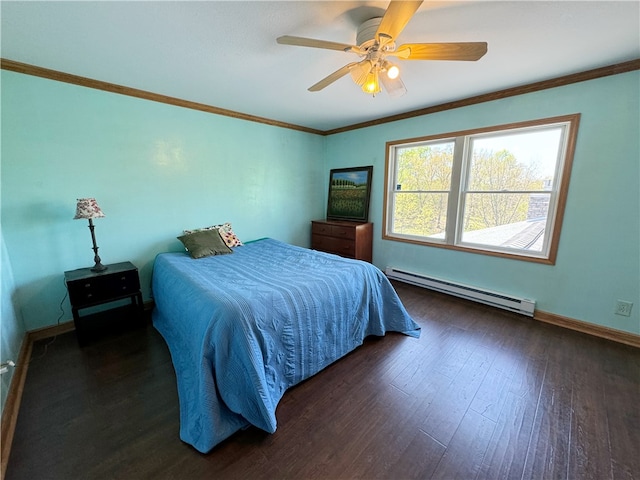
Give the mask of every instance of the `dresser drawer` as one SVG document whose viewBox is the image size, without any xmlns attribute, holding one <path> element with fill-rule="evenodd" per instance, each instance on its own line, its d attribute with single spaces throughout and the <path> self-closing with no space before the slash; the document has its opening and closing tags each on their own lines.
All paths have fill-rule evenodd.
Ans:
<svg viewBox="0 0 640 480">
<path fill-rule="evenodd" d="M 351 240 L 355 239 L 356 231 L 354 228 L 352 228 L 336 225 L 331 226 L 331 236 L 334 237 L 347 239 L 351 239 Z"/>
<path fill-rule="evenodd" d="M 352 240 L 332 237 L 321 235 L 312 235 L 312 247 L 313 249 L 341 255 L 346 257 L 355 258 L 355 242 Z"/>
<path fill-rule="evenodd" d="M 356 230 L 352 227 L 345 226 L 339 225 L 334 225 L 318 223 L 313 222 L 312 225 L 312 234 L 322 235 L 340 238 L 355 239 L 356 235 Z"/>
<path fill-rule="evenodd" d="M 312 234 L 331 236 L 332 229 L 332 225 L 323 223 L 313 222 L 312 223 Z"/>
<path fill-rule="evenodd" d="M 68 281 L 67 284 L 71 304 L 77 307 L 99 303 L 105 300 L 123 296 L 127 296 L 139 292 L 140 286 L 137 271 L 129 271 L 121 272 L 72 281 Z"/>
</svg>

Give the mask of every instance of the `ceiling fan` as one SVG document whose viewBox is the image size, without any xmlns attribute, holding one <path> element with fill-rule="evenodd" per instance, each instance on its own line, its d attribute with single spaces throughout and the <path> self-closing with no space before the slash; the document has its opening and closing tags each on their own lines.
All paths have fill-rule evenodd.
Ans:
<svg viewBox="0 0 640 480">
<path fill-rule="evenodd" d="M 361 61 L 349 63 L 307 89 L 313 92 L 319 91 L 346 75 L 350 74 L 353 80 L 366 93 L 375 95 L 381 91 L 380 82 L 390 96 L 400 96 L 406 93 L 406 88 L 399 76 L 399 67 L 391 62 L 386 57 L 396 57 L 401 60 L 452 60 L 475 61 L 481 58 L 487 51 L 487 42 L 432 43 L 419 43 L 396 45 L 395 40 L 424 1 L 391 1 L 383 16 L 370 19 L 361 24 L 357 31 L 356 45 L 285 35 L 277 38 L 277 43 L 282 44 L 336 50 L 357 54 L 361 57 Z"/>
</svg>

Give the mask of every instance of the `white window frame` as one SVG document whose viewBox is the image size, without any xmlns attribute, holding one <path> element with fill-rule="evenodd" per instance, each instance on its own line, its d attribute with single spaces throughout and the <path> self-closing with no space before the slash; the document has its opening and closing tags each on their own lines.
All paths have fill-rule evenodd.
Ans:
<svg viewBox="0 0 640 480">
<path fill-rule="evenodd" d="M 548 118 L 417 138 L 387 142 L 383 220 L 383 239 L 472 252 L 477 253 L 549 264 L 555 264 L 576 140 L 580 114 L 574 114 L 557 117 Z M 506 191 L 494 192 L 488 191 L 472 192 L 467 189 L 469 178 L 469 165 L 471 157 L 471 146 L 474 139 L 544 130 L 558 127 L 562 129 L 559 152 L 553 183 L 549 192 L 550 196 L 543 243 L 541 251 L 537 251 L 508 247 L 504 247 L 463 241 L 463 233 L 465 198 L 470 193 L 491 194 L 500 193 L 540 193 L 540 191 Z M 395 201 L 398 194 L 417 193 L 397 190 L 397 153 L 400 149 L 417 146 L 447 142 L 454 141 L 454 155 L 451 176 L 451 186 L 448 195 L 446 229 L 444 238 L 437 238 L 399 233 L 393 231 Z"/>
</svg>

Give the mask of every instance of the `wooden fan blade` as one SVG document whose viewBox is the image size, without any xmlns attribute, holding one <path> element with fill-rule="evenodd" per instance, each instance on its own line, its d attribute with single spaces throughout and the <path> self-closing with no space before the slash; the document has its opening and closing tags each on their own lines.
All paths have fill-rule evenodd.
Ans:
<svg viewBox="0 0 640 480">
<path fill-rule="evenodd" d="M 323 79 L 307 89 L 312 92 L 319 91 L 326 87 L 337 80 L 349 73 L 350 69 L 359 64 L 357 62 L 353 62 L 344 66 L 338 70 Z"/>
<path fill-rule="evenodd" d="M 349 50 L 355 46 L 346 44 L 321 40 L 312 39 L 308 38 L 285 35 L 277 38 L 277 44 L 300 46 L 317 48 L 326 49 L 344 51 Z"/>
<path fill-rule="evenodd" d="M 389 53 L 389 55 L 394 55 L 402 59 L 411 60 L 446 60 L 469 61 L 475 61 L 481 58 L 487 51 L 487 42 L 460 42 L 458 43 L 435 43 L 413 44 L 405 44 L 398 47 L 395 52 Z"/>
<path fill-rule="evenodd" d="M 379 39 L 379 35 L 385 34 L 395 39 L 404 28 L 423 2 L 423 0 L 417 1 L 391 1 L 391 2 L 384 15 L 376 33 L 376 39 Z"/>
</svg>

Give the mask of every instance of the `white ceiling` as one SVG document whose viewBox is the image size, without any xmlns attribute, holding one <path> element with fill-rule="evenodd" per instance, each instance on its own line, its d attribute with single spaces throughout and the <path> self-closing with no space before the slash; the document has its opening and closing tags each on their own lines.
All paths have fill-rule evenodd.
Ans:
<svg viewBox="0 0 640 480">
<path fill-rule="evenodd" d="M 383 14 L 389 2 L 369 1 L 128 1 L 63 2 L 59 1 L 1 1 L 1 54 L 3 58 L 261 117 L 320 130 L 329 130 L 516 86 L 640 58 L 640 1 L 431 1 L 425 1 L 398 38 L 398 43 L 487 41 L 488 53 L 477 62 L 413 61 L 399 62 L 408 94 L 399 98 L 389 98 L 384 92 L 373 98 L 360 90 L 347 75 L 318 93 L 307 92 L 307 88 L 347 63 L 359 59 L 355 54 L 276 44 L 276 38 L 284 34 L 355 44 L 356 28 L 361 22 Z"/>
</svg>

